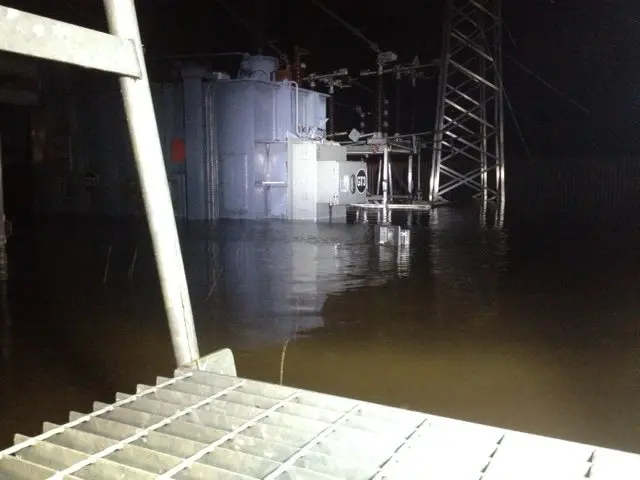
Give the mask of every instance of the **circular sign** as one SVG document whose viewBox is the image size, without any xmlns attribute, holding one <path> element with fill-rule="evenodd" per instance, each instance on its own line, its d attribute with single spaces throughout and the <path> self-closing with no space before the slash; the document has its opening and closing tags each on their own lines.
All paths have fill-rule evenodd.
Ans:
<svg viewBox="0 0 640 480">
<path fill-rule="evenodd" d="M 367 188 L 367 175 L 365 170 L 364 169 L 360 169 L 356 174 L 356 188 L 358 192 L 358 193 L 363 194 L 366 192 Z"/>
</svg>

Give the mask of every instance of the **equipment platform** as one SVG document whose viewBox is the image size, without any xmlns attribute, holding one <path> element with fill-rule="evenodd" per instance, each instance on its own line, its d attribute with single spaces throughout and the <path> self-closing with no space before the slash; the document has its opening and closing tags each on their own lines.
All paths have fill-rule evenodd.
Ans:
<svg viewBox="0 0 640 480">
<path fill-rule="evenodd" d="M 139 479 L 162 478 L 191 479 L 411 479 L 415 478 L 492 480 L 503 479 L 610 479 L 620 480 L 640 478 L 640 456 L 622 452 L 496 428 L 324 394 L 238 378 L 232 353 L 225 349 L 204 358 L 195 365 L 177 369 L 173 378 L 158 378 L 156 386 L 139 385 L 135 395 L 117 394 L 114 404 L 95 403 L 93 414 L 70 412 L 70 422 L 64 425 L 44 423 L 44 434 L 31 438 L 16 434 L 14 446 L 0 453 L 0 479 L 78 478 L 87 479 Z"/>
</svg>

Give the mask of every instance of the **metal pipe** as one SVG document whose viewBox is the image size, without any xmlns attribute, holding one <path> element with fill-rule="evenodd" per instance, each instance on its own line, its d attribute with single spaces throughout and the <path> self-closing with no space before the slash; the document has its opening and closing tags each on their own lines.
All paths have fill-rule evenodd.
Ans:
<svg viewBox="0 0 640 480">
<path fill-rule="evenodd" d="M 389 172 L 389 168 L 388 147 L 386 144 L 383 148 L 383 152 L 382 171 L 383 171 L 382 178 L 382 186 L 383 206 L 387 207 L 386 206 L 388 202 L 388 192 Z"/>
<path fill-rule="evenodd" d="M 395 66 L 391 68 L 383 69 L 382 73 L 386 74 L 398 72 L 402 73 L 412 71 L 418 70 L 422 68 L 430 67 L 434 67 L 437 65 L 437 61 L 426 64 L 415 65 L 399 66 Z M 376 75 L 378 74 L 377 70 L 364 70 L 359 72 L 358 76 L 363 77 Z"/>
<path fill-rule="evenodd" d="M 208 215 L 210 221 L 218 218 L 218 205 L 217 198 L 219 161 L 218 150 L 218 143 L 216 139 L 217 130 L 216 127 L 215 96 L 214 84 L 209 81 L 205 93 L 205 118 L 207 157 L 207 171 L 208 179 L 207 183 L 208 203 Z"/>
<path fill-rule="evenodd" d="M 417 150 L 417 189 L 419 197 L 420 198 L 417 199 L 422 200 L 422 173 L 421 171 L 422 167 L 421 152 L 422 150 L 420 146 Z"/>
<path fill-rule="evenodd" d="M 273 89 L 271 92 L 272 102 L 272 140 L 275 141 L 280 140 L 277 138 L 278 128 L 278 119 L 277 96 L 277 90 Z"/>
<path fill-rule="evenodd" d="M 413 155 L 409 155 L 408 160 L 407 186 L 409 196 L 412 197 L 413 195 Z"/>
<path fill-rule="evenodd" d="M 342 131 L 340 132 L 336 132 L 331 135 L 327 135 L 334 138 L 337 137 L 346 136 L 351 132 L 346 131 Z"/>
<path fill-rule="evenodd" d="M 393 202 L 394 197 L 393 186 L 393 168 L 391 158 L 388 156 L 389 150 L 387 147 L 387 151 L 388 161 L 387 159 L 388 167 L 388 196 L 390 201 Z"/>
<path fill-rule="evenodd" d="M 434 132 L 430 131 L 426 131 L 424 132 L 417 132 L 395 136 L 392 140 L 393 140 L 417 136 L 415 137 L 424 136 L 432 136 Z M 424 142 L 427 143 L 429 142 Z"/>
<path fill-rule="evenodd" d="M 289 83 L 293 85 L 295 85 L 295 126 L 296 132 L 295 132 L 297 136 L 300 136 L 299 121 L 299 87 L 298 83 L 294 81 L 290 81 Z"/>
<path fill-rule="evenodd" d="M 133 41 L 136 51 L 141 74 L 139 79 L 121 77 L 120 82 L 133 152 L 137 168 L 164 301 L 175 355 L 176 363 L 182 365 L 196 361 L 199 357 L 199 353 L 187 283 L 166 171 L 144 59 L 135 8 L 133 0 L 104 0 L 110 33 Z"/>
</svg>

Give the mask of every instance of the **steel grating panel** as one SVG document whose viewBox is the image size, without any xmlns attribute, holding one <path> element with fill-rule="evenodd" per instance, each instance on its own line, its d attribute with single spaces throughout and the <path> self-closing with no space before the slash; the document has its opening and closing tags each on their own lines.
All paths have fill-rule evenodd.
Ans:
<svg viewBox="0 0 640 480">
<path fill-rule="evenodd" d="M 16 434 L 14 446 L 0 453 L 0 478 L 32 479 L 49 478 L 107 479 L 115 478 L 236 479 L 393 479 L 434 478 L 488 480 L 509 479 L 640 479 L 640 456 L 626 453 L 475 424 L 288 387 L 269 384 L 236 377 L 231 352 L 224 349 L 201 362 L 200 368 L 178 368 L 173 378 L 158 377 L 156 386 L 139 385 L 134 395 L 118 393 L 114 404 L 95 403 L 91 414 L 72 412 L 66 425 L 45 422 L 42 435 L 32 438 Z"/>
</svg>

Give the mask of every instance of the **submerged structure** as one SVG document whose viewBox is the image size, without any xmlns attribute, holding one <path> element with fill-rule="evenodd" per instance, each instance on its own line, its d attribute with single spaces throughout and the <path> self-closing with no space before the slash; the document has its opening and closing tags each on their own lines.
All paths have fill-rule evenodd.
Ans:
<svg viewBox="0 0 640 480">
<path fill-rule="evenodd" d="M 357 188 L 357 176 L 367 175 L 364 162 L 348 160 L 345 146 L 326 140 L 327 95 L 299 87 L 295 82 L 274 80 L 279 61 L 272 57 L 246 55 L 242 60 L 240 69 L 233 80 L 227 73 L 213 72 L 197 66 L 181 66 L 179 80 L 151 84 L 157 123 L 176 216 L 187 220 L 242 219 L 266 219 L 270 218 L 319 221 L 346 215 L 346 205 L 365 201 L 366 188 Z M 72 96 L 75 119 L 71 125 L 70 161 L 55 172 L 43 170 L 38 180 L 38 207 L 43 212 L 121 216 L 143 214 L 139 185 L 124 123 L 112 125 L 113 119 L 121 117 L 117 88 L 92 88 Z"/>
<path fill-rule="evenodd" d="M 95 403 L 93 414 L 71 414 L 67 425 L 44 424 L 45 433 L 35 438 L 16 436 L 16 445 L 0 452 L 0 478 L 140 478 L 307 479 L 460 478 L 471 479 L 554 478 L 639 478 L 640 456 L 456 421 L 384 406 L 239 378 L 229 350 L 202 357 L 199 353 L 167 177 L 166 159 L 163 154 L 144 62 L 133 0 L 104 0 L 111 34 L 101 33 L 0 6 L 0 49 L 114 73 L 120 77 L 127 122 L 159 274 L 178 369 L 174 378 L 160 378 L 156 386 L 140 385 L 136 395 L 118 394 L 114 405 Z M 264 79 L 222 84 L 215 101 L 207 93 L 209 78 L 196 74 L 185 81 L 184 112 L 197 105 L 200 113 L 185 115 L 184 144 L 170 134 L 163 137 L 178 165 L 169 175 L 183 175 L 185 196 L 172 199 L 194 218 L 219 214 L 254 219 L 272 212 L 276 216 L 317 219 L 341 203 L 342 197 L 364 194 L 358 162 L 345 163 L 346 151 L 322 139 L 318 104 L 310 101 L 306 124 L 300 125 L 300 90 L 292 84 L 280 87 Z M 119 182 L 121 163 L 117 162 L 100 172 L 79 170 L 85 191 L 101 194 L 88 200 L 118 198 L 115 191 L 101 186 L 105 177 L 110 187 Z M 261 98 L 276 104 L 281 93 L 282 105 L 295 104 L 293 129 L 289 120 L 280 131 L 275 120 L 262 130 L 267 115 L 260 113 Z M 229 117 L 237 121 L 215 129 L 201 117 L 204 96 L 224 113 L 224 103 L 217 98 L 229 99 Z M 246 195 L 241 203 L 216 190 L 221 176 Z M 284 148 L 277 175 L 267 160 L 275 144 Z M 234 114 L 233 89 L 241 90 L 247 103 Z M 207 158 L 220 160 L 201 164 L 194 154 L 208 144 Z M 272 197 L 260 193 L 267 187 L 285 188 L 287 194 Z M 219 142 L 203 143 L 204 136 L 218 133 Z M 238 130 L 252 133 L 246 137 L 238 136 Z M 264 109 L 273 117 L 276 108 Z"/>
</svg>

